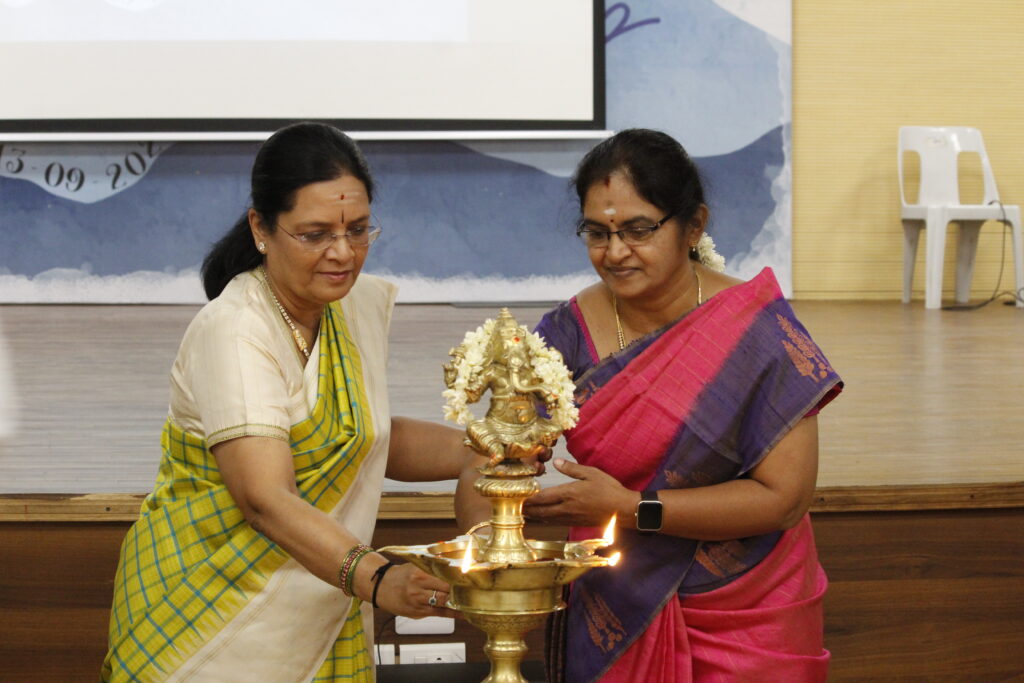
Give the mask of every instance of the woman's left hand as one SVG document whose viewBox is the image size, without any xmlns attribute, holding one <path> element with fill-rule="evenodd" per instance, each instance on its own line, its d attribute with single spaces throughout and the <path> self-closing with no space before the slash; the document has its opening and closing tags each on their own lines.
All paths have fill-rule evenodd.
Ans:
<svg viewBox="0 0 1024 683">
<path fill-rule="evenodd" d="M 577 526 L 604 526 L 616 511 L 634 508 L 633 498 L 637 497 L 636 493 L 624 487 L 613 477 L 599 469 L 557 458 L 552 462 L 556 469 L 576 481 L 547 488 L 527 499 L 524 504 L 524 513 L 530 520 Z"/>
</svg>

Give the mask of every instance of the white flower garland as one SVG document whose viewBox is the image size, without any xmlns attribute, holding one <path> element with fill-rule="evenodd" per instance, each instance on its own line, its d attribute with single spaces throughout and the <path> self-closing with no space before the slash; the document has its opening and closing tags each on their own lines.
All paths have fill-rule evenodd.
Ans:
<svg viewBox="0 0 1024 683">
<path fill-rule="evenodd" d="M 575 385 L 560 353 L 555 349 L 548 347 L 537 333 L 527 332 L 521 328 L 531 356 L 531 367 L 543 386 L 550 389 L 558 401 L 549 418 L 563 430 L 572 428 L 578 421 L 579 412 L 574 402 Z M 475 418 L 469 410 L 466 390 L 471 380 L 483 370 L 487 348 L 495 326 L 495 320 L 490 319 L 474 331 L 467 332 L 461 345 L 463 355 L 454 359 L 452 363 L 456 373 L 452 386 L 441 393 L 446 400 L 444 418 L 464 426 Z"/>
<path fill-rule="evenodd" d="M 541 381 L 541 384 L 553 393 L 557 402 L 556 406 L 551 410 L 550 419 L 563 430 L 572 428 L 578 423 L 579 411 L 574 401 L 575 385 L 559 351 L 546 345 L 538 334 L 530 332 L 524 337 L 531 352 L 533 371 Z"/>
<path fill-rule="evenodd" d="M 444 414 L 445 419 L 464 426 L 474 418 L 468 407 L 466 391 L 472 376 L 482 371 L 485 351 L 495 324 L 494 319 L 489 319 L 474 331 L 467 331 L 459 348 L 463 351 L 463 356 L 454 358 L 452 362 L 456 375 L 451 387 L 441 393 L 446 399 Z"/>
<path fill-rule="evenodd" d="M 709 234 L 703 233 L 696 246 L 700 263 L 712 270 L 719 272 L 724 272 L 725 268 L 725 259 L 715 249 L 715 245 L 713 240 Z"/>
</svg>

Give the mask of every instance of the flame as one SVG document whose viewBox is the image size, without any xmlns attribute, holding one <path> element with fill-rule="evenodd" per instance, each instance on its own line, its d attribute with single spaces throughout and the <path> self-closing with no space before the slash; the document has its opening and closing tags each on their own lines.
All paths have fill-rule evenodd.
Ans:
<svg viewBox="0 0 1024 683">
<path fill-rule="evenodd" d="M 469 571 L 473 563 L 473 538 L 471 535 L 467 544 L 464 556 L 461 562 L 461 570 L 464 574 Z"/>
<path fill-rule="evenodd" d="M 621 552 L 617 551 L 611 555 L 608 559 L 608 566 L 614 566 L 620 561 L 621 557 Z"/>
<path fill-rule="evenodd" d="M 603 538 L 607 543 L 609 545 L 613 544 L 615 540 L 615 531 L 617 523 L 617 514 L 613 514 L 603 533 Z"/>
</svg>

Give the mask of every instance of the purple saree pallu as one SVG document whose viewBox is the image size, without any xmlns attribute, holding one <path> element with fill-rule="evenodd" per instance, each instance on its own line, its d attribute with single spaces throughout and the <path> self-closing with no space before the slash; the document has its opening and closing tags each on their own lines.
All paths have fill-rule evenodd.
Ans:
<svg viewBox="0 0 1024 683">
<path fill-rule="evenodd" d="M 633 490 L 687 488 L 717 484 L 744 477 L 810 410 L 822 407 L 839 393 L 843 384 L 786 302 L 769 268 L 750 281 L 724 290 L 673 324 L 646 336 L 597 363 L 579 311 L 571 301 L 548 313 L 537 327 L 538 333 L 563 354 L 576 379 L 580 424 L 566 434 L 568 449 L 581 464 L 600 468 Z M 642 633 L 672 597 L 710 592 L 733 581 L 758 563 L 774 548 L 782 532 L 723 542 L 705 542 L 660 534 L 644 535 L 621 529 L 616 546 L 624 555 L 617 567 L 587 573 L 573 584 L 567 612 L 562 616 L 566 632 L 564 653 L 554 664 L 569 682 L 599 680 Z M 600 536 L 600 530 L 573 528 L 572 539 Z"/>
</svg>

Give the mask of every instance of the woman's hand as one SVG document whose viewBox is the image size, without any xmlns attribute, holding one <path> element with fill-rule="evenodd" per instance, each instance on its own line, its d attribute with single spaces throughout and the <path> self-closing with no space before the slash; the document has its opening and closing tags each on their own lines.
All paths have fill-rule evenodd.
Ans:
<svg viewBox="0 0 1024 683">
<path fill-rule="evenodd" d="M 384 574 L 377 592 L 377 602 L 378 606 L 394 614 L 414 618 L 421 618 L 429 616 L 452 617 L 459 617 L 459 612 L 444 607 L 449 595 L 450 587 L 444 581 L 424 572 L 410 563 L 395 565 Z M 367 597 L 373 594 L 371 584 Z M 436 606 L 431 605 L 432 600 Z"/>
<path fill-rule="evenodd" d="M 558 471 L 577 480 L 545 489 L 526 500 L 524 504 L 524 514 L 531 520 L 577 526 L 601 526 L 607 523 L 612 514 L 635 508 L 638 494 L 624 487 L 614 478 L 601 470 L 557 458 L 552 463 Z"/>
</svg>

